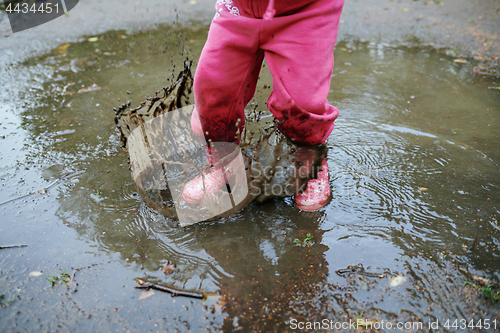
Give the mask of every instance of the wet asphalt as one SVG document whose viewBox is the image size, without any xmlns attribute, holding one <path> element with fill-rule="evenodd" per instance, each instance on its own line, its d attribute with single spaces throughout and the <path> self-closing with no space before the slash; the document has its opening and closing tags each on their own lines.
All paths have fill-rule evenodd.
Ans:
<svg viewBox="0 0 500 333">
<path fill-rule="evenodd" d="M 339 41 L 349 39 L 373 40 L 386 43 L 430 45 L 439 48 L 449 48 L 457 51 L 457 55 L 497 57 L 500 53 L 500 3 L 494 0 L 383 0 L 354 0 L 346 1 L 339 29 Z M 151 29 L 158 25 L 177 23 L 188 25 L 205 25 L 209 23 L 214 13 L 214 0 L 189 0 L 177 1 L 169 0 L 125 1 L 111 0 L 105 1 L 87 0 L 80 2 L 67 16 L 63 16 L 43 25 L 28 30 L 13 34 L 5 13 L 0 13 L 0 63 L 19 60 L 38 53 L 47 51 L 62 43 L 78 41 L 84 36 L 101 33 L 109 30 L 124 29 L 138 30 Z"/>
</svg>

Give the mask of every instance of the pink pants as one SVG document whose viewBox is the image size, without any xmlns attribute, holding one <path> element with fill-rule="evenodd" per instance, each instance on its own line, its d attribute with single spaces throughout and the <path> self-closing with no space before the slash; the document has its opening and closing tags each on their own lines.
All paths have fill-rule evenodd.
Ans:
<svg viewBox="0 0 500 333">
<path fill-rule="evenodd" d="M 211 24 L 207 41 L 201 54 L 194 81 L 195 110 L 192 120 L 193 130 L 214 142 L 239 142 L 237 131 L 242 131 L 245 121 L 244 109 L 254 94 L 262 62 L 265 57 L 273 78 L 273 89 L 267 103 L 268 108 L 277 120 L 279 129 L 297 144 L 310 145 L 324 143 L 333 129 L 335 120 L 339 113 L 337 109 L 329 104 L 327 100 L 334 61 L 333 52 L 337 36 L 338 26 L 344 0 L 280 0 L 276 0 L 276 13 L 271 20 L 262 19 L 269 0 L 240 1 L 218 0 L 216 16 Z M 292 3 L 301 8 L 287 8 L 286 2 Z"/>
</svg>

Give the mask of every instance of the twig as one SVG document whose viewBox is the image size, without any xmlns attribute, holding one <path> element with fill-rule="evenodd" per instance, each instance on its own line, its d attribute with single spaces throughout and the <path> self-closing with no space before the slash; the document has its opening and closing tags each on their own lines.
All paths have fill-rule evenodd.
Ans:
<svg viewBox="0 0 500 333">
<path fill-rule="evenodd" d="M 79 171 L 72 173 L 68 173 L 62 177 L 54 181 L 46 187 L 37 191 L 29 193 L 25 195 L 8 200 L 1 203 L 0 202 L 0 206 L 1 206 L 10 202 L 18 200 L 29 196 L 38 193 L 45 193 L 48 189 L 52 187 L 59 182 L 67 178 L 69 178 L 85 172 L 86 171 Z"/>
<path fill-rule="evenodd" d="M 204 299 L 208 296 L 212 296 L 212 293 L 202 292 L 196 292 L 180 290 L 165 286 L 158 284 L 146 282 L 140 279 L 134 279 L 141 285 L 134 288 L 139 289 L 153 289 L 169 293 L 173 296 L 182 296 L 194 298 L 199 299 Z"/>
<path fill-rule="evenodd" d="M 363 276 L 369 277 L 384 278 L 385 276 L 384 274 L 380 273 L 364 272 L 366 271 L 361 270 L 358 268 L 349 268 L 345 269 L 340 269 L 336 271 L 336 273 L 342 276 L 342 275 L 353 274 L 357 274 Z"/>
<path fill-rule="evenodd" d="M 14 245 L 0 246 L 0 249 L 4 249 L 17 248 L 27 247 L 29 245 L 22 244 L 20 245 Z"/>
</svg>

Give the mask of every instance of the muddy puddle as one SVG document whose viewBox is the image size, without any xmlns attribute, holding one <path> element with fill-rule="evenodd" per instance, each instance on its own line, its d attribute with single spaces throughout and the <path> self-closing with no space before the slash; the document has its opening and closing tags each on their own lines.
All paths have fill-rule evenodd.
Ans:
<svg viewBox="0 0 500 333">
<path fill-rule="evenodd" d="M 319 212 L 309 213 L 296 209 L 291 198 L 275 199 L 259 205 L 254 203 L 231 217 L 184 227 L 146 207 L 135 190 L 125 152 L 115 129 L 113 108 L 130 100 L 133 107 L 175 78 L 185 57 L 198 59 L 208 31 L 165 27 L 149 32 L 112 31 L 100 36 L 88 36 L 78 43 L 64 44 L 49 54 L 1 69 L 0 116 L 0 202 L 11 201 L 0 205 L 0 245 L 24 244 L 28 247 L 0 250 L 0 294 L 4 294 L 0 318 L 5 331 L 107 330 L 252 331 L 280 331 L 298 328 L 299 322 L 327 320 L 327 327 L 338 327 L 360 319 L 384 331 L 401 324 L 414 331 L 428 331 L 431 322 L 436 331 L 453 330 L 453 321 L 476 325 L 480 319 L 500 328 L 500 305 L 484 297 L 482 281 L 497 291 L 500 280 L 500 225 L 498 221 L 500 196 L 499 105 L 498 79 L 472 75 L 473 62 L 459 63 L 442 52 L 426 48 L 399 48 L 384 44 L 340 42 L 335 49 L 335 65 L 329 99 L 341 112 L 327 144 L 332 200 Z M 213 298 L 203 301 L 134 289 L 135 277 L 186 290 L 212 292 L 225 296 L 224 303 Z M 257 92 L 247 110 L 263 110 L 273 83 L 264 65 Z M 47 279 L 66 269 L 73 282 L 52 287 Z"/>
</svg>

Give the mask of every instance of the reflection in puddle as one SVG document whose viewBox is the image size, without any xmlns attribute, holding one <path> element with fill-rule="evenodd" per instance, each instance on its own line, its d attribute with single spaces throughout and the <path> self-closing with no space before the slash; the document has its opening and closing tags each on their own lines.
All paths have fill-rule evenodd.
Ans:
<svg viewBox="0 0 500 333">
<path fill-rule="evenodd" d="M 342 112 L 327 143 L 332 199 L 325 209 L 312 213 L 298 211 L 289 199 L 275 199 L 263 204 L 252 204 L 232 217 L 182 228 L 146 207 L 135 192 L 128 168 L 126 152 L 122 149 L 113 122 L 113 107 L 129 100 L 136 105 L 160 86 L 169 85 L 186 54 L 171 46 L 163 53 L 165 42 L 174 45 L 179 41 L 165 28 L 131 37 L 119 32 L 107 32 L 96 42 L 77 43 L 17 67 L 20 84 L 1 96 L 5 105 L 17 105 L 2 111 L 2 117 L 10 117 L 2 131 L 17 143 L 15 154 L 3 144 L 0 170 L 4 184 L 0 202 L 12 198 L 14 193 L 26 193 L 43 185 L 38 176 L 48 181 L 70 172 L 86 170 L 84 174 L 49 195 L 57 197 L 56 215 L 60 222 L 68 224 L 82 239 L 99 244 L 99 252 L 107 253 L 124 266 L 135 262 L 139 277 L 179 288 L 221 293 L 228 302 L 219 318 L 224 330 L 276 331 L 288 328 L 291 320 L 310 321 L 326 319 L 341 322 L 363 318 L 367 320 L 401 322 L 420 321 L 425 323 L 436 318 L 498 318 L 500 312 L 476 290 L 464 284 L 464 280 L 472 281 L 474 274 L 500 283 L 499 232 L 497 228 L 499 193 L 498 113 L 499 93 L 485 88 L 493 85 L 490 80 L 471 76 L 471 69 L 431 49 L 391 48 L 376 44 L 339 43 L 329 101 Z M 255 99 L 247 109 L 263 109 L 272 84 L 270 74 L 264 70 Z M 206 30 L 184 32 L 183 37 L 197 59 L 206 36 Z M 304 240 L 309 232 L 313 238 L 312 247 L 295 246 L 294 239 Z M 161 269 L 168 260 L 178 268 L 166 276 Z M 102 90 L 75 93 L 94 84 Z M 335 273 L 349 267 L 359 267 L 349 274 Z M 14 75 L 14 69 L 5 70 L 4 78 Z M 12 112 L 20 119 L 19 124 L 12 124 Z M 377 273 L 385 277 L 370 276 L 359 272 Z"/>
</svg>

